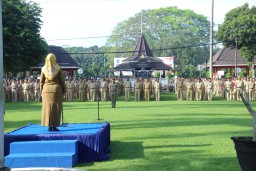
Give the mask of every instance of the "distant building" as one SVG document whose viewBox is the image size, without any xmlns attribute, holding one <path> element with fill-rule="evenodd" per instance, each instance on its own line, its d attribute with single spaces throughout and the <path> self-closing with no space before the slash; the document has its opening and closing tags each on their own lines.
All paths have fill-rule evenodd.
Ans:
<svg viewBox="0 0 256 171">
<path fill-rule="evenodd" d="M 122 59 L 122 63 L 114 67 L 114 70 L 117 71 L 131 71 L 134 73 L 135 77 L 144 76 L 142 77 L 147 77 L 150 75 L 152 75 L 152 71 L 157 70 L 170 70 L 173 68 L 163 63 L 163 61 L 161 59 L 154 57 L 145 38 L 143 34 L 142 34 L 137 44 L 132 56 L 123 60 Z"/>
<path fill-rule="evenodd" d="M 59 64 L 61 66 L 62 70 L 66 72 L 66 77 L 73 77 L 74 71 L 79 70 L 77 69 L 81 68 L 70 55 L 70 54 L 61 47 L 57 46 L 50 46 L 50 53 L 51 53 L 55 54 L 57 59 L 56 60 L 57 64 Z M 44 63 L 39 63 L 37 66 L 33 67 L 32 68 L 32 72 L 35 71 L 41 71 L 41 69 L 44 65 Z"/>
<path fill-rule="evenodd" d="M 224 68 L 229 69 L 230 75 L 232 75 L 232 70 L 235 70 L 235 68 L 239 68 L 236 70 L 242 69 L 240 68 L 245 68 L 247 72 L 247 75 L 249 75 L 249 72 L 250 68 L 248 65 L 247 59 L 241 57 L 240 52 L 239 50 L 236 51 L 235 49 L 227 48 L 225 47 L 221 49 L 213 56 L 213 76 L 218 76 L 218 71 L 219 71 Z M 254 58 L 254 67 L 256 62 L 256 61 Z M 209 62 L 208 65 L 209 67 Z"/>
</svg>

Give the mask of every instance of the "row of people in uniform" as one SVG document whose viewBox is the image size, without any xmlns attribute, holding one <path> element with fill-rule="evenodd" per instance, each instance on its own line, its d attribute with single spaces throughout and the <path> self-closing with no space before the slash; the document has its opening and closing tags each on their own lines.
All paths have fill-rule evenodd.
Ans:
<svg viewBox="0 0 256 171">
<path fill-rule="evenodd" d="M 98 96 L 99 97 L 101 101 L 106 101 L 110 100 L 110 96 L 109 96 L 111 89 L 109 86 L 111 81 L 110 79 L 103 78 L 100 80 L 88 79 L 81 79 L 77 82 L 72 81 L 70 80 L 66 82 L 67 92 L 66 97 L 67 101 L 72 101 L 76 93 L 74 93 L 76 88 L 77 87 L 78 87 L 77 96 L 79 99 L 79 101 L 97 101 Z M 137 78 L 137 79 L 133 86 L 131 81 L 127 78 L 124 82 L 120 77 L 119 79 L 115 79 L 116 87 L 117 85 L 116 95 L 119 96 L 123 94 L 124 94 L 125 100 L 126 101 L 130 101 L 130 94 L 132 90 L 133 89 L 135 93 L 135 101 L 140 101 L 144 98 L 147 101 L 149 101 L 152 94 L 154 95 L 156 101 L 160 101 L 160 94 L 162 87 L 161 83 L 160 83 L 158 78 L 154 79 L 156 80 L 151 80 L 149 77 L 145 82 L 143 78 Z"/>
<path fill-rule="evenodd" d="M 39 80 L 23 79 L 24 80 L 11 79 L 7 79 L 9 80 L 4 80 L 4 84 L 3 84 L 5 100 L 7 102 L 28 102 L 31 100 L 35 100 L 33 101 L 40 102 L 41 100 L 40 88 L 40 84 Z"/>
<path fill-rule="evenodd" d="M 221 97 L 225 98 L 229 101 L 241 101 L 241 97 L 240 94 L 246 92 L 249 96 L 249 100 L 251 101 L 255 100 L 256 88 L 255 79 L 253 78 L 246 78 L 236 77 L 225 79 L 223 78 L 219 79 L 215 77 L 213 81 L 209 78 L 210 79 L 185 79 L 178 77 L 177 77 L 174 82 L 174 86 L 175 92 L 177 95 L 177 99 L 180 101 L 185 99 L 189 101 L 194 100 L 198 101 L 202 100 L 206 100 L 211 101 L 213 96 Z"/>
</svg>

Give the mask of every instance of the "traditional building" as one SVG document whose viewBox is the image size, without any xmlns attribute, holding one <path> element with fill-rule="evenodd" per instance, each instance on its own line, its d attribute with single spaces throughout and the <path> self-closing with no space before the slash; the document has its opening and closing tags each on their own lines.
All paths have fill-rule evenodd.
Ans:
<svg viewBox="0 0 256 171">
<path fill-rule="evenodd" d="M 250 68 L 246 59 L 242 57 L 241 58 L 240 52 L 241 51 L 237 50 L 225 47 L 221 49 L 213 56 L 213 76 L 217 76 L 219 71 L 224 68 L 228 68 L 231 76 L 232 74 L 232 70 L 236 68 L 245 68 L 247 72 L 247 75 L 249 75 L 249 72 Z M 254 63 L 255 65 L 256 61 L 254 58 Z"/>
<path fill-rule="evenodd" d="M 114 69 L 117 71 L 131 71 L 133 72 L 135 76 L 140 76 L 140 73 L 145 72 L 150 72 L 156 70 L 169 70 L 172 68 L 171 67 L 165 64 L 164 64 L 162 60 L 155 57 L 153 55 L 145 38 L 143 34 L 142 34 L 131 57 L 127 58 L 128 59 L 123 60 L 121 64 L 116 66 Z"/>
<path fill-rule="evenodd" d="M 69 77 L 73 77 L 74 71 L 79 69 L 80 68 L 81 68 L 70 55 L 70 54 L 61 47 L 57 46 L 50 46 L 50 53 L 51 53 L 55 54 L 56 58 L 56 63 L 60 65 L 63 71 L 65 71 L 66 75 L 64 76 Z M 44 65 L 44 63 L 39 63 L 36 67 L 32 67 L 32 72 L 35 71 L 41 71 L 41 69 Z"/>
</svg>

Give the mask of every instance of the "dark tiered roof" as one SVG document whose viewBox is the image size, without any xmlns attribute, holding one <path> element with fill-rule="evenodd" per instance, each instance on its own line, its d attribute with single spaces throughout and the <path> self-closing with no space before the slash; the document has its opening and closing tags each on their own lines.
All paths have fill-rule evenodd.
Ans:
<svg viewBox="0 0 256 171">
<path fill-rule="evenodd" d="M 58 64 L 59 64 L 63 70 L 70 69 L 77 69 L 81 68 L 70 55 L 70 54 L 61 47 L 57 46 L 49 46 L 50 50 L 50 54 L 51 53 L 55 54 L 56 58 L 57 65 Z M 35 68 L 40 69 L 44 66 L 44 63 L 40 63 L 35 67 L 33 68 L 37 69 Z"/>
<path fill-rule="evenodd" d="M 235 66 L 235 49 L 227 48 L 225 47 L 221 49 L 213 56 L 213 66 L 231 66 L 231 67 Z M 237 66 L 248 66 L 248 63 L 246 59 L 242 57 L 241 58 L 240 52 L 241 51 L 237 50 Z M 255 58 L 254 60 L 254 64 L 256 62 Z"/>
<path fill-rule="evenodd" d="M 153 55 L 145 38 L 143 34 L 142 34 L 137 44 L 132 56 L 124 60 L 123 59 L 123 63 L 115 67 L 116 70 L 140 70 L 169 70 L 172 68 L 162 62 L 162 60 L 155 57 Z"/>
</svg>

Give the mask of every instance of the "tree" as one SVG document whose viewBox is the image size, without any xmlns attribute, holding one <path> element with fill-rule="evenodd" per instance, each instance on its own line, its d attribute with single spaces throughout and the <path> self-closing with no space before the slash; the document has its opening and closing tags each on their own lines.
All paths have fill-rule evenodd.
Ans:
<svg viewBox="0 0 256 171">
<path fill-rule="evenodd" d="M 175 7 L 166 7 L 168 8 L 163 8 L 151 10 L 147 10 L 142 12 L 143 19 L 142 28 L 144 34 L 155 56 L 175 56 L 175 64 L 179 65 L 181 68 L 189 64 L 195 65 L 204 63 L 209 55 L 209 47 L 204 44 L 209 44 L 209 27 L 210 23 L 205 16 L 197 14 L 190 10 L 182 10 Z M 117 24 L 117 26 L 113 29 L 112 34 L 117 36 L 113 36 L 108 39 L 107 44 L 110 48 L 109 50 L 114 51 L 123 52 L 125 53 L 120 53 L 107 55 L 111 58 L 118 57 L 130 57 L 140 36 L 141 24 L 141 13 L 137 13 L 134 17 L 131 17 L 124 21 Z"/>
<path fill-rule="evenodd" d="M 92 46 L 87 48 L 81 47 L 65 47 L 64 49 L 68 52 L 69 52 L 72 58 L 82 67 L 83 67 L 84 72 L 83 76 L 86 77 L 93 77 L 104 76 L 104 74 L 109 65 L 107 64 L 108 60 L 108 59 L 104 54 L 100 53 L 100 52 L 104 51 L 104 47 L 99 48 L 98 46 Z"/>
<path fill-rule="evenodd" d="M 223 43 L 226 47 L 235 48 L 239 49 L 242 57 L 246 58 L 249 64 L 252 64 L 254 58 L 256 54 L 256 9 L 255 5 L 250 8 L 248 3 L 245 3 L 245 4 L 230 11 L 226 14 L 224 22 L 219 28 L 218 32 L 217 33 L 217 40 L 222 41 Z"/>
<path fill-rule="evenodd" d="M 37 64 L 42 61 L 43 57 L 45 56 L 49 49 L 47 44 L 44 39 L 40 35 L 40 31 L 42 23 L 40 19 L 41 15 L 41 8 L 35 3 L 30 2 L 28 3 L 22 0 L 3 0 L 3 10 L 2 8 L 3 16 L 3 42 L 4 64 L 4 69 L 6 73 L 11 72 L 16 73 L 19 71 L 24 71 Z"/>
</svg>

